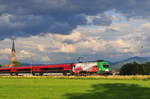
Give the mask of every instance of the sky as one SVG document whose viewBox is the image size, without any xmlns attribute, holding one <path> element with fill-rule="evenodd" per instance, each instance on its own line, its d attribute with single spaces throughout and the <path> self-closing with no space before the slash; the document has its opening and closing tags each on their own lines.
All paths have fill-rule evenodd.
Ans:
<svg viewBox="0 0 150 99">
<path fill-rule="evenodd" d="M 16 48 L 17 56 L 17 60 L 26 63 L 32 62 L 35 63 L 42 63 L 49 64 L 54 63 L 75 62 L 78 57 L 84 57 L 83 61 L 84 60 L 97 60 L 101 59 L 105 60 L 114 61 L 122 60 L 130 57 L 137 56 L 149 57 L 150 55 L 150 16 L 150 0 L 0 0 L 0 63 L 9 63 L 12 42 L 12 38 L 15 39 Z"/>
</svg>

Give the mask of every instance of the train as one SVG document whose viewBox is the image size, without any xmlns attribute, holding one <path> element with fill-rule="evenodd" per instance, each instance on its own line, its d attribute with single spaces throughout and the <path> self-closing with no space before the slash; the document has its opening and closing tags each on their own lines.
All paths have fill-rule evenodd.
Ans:
<svg viewBox="0 0 150 99">
<path fill-rule="evenodd" d="M 111 74 L 111 68 L 109 66 L 108 62 L 100 60 L 96 60 L 98 61 L 84 62 L 71 63 L 61 64 L 55 64 L 47 65 L 27 66 L 19 66 L 11 67 L 3 68 L 5 67 L 0 68 L 0 74 L 9 74 L 13 76 L 21 74 L 30 73 L 34 76 L 41 76 L 47 73 L 60 73 L 64 75 L 91 75 L 95 74 L 99 75 L 103 74 L 101 75 L 107 75 Z"/>
</svg>

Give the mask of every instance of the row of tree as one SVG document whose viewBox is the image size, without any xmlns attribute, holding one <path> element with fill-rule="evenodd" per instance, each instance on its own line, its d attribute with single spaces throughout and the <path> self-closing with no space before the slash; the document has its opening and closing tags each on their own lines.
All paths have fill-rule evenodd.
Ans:
<svg viewBox="0 0 150 99">
<path fill-rule="evenodd" d="M 132 63 L 128 63 L 123 66 L 122 67 L 120 70 L 120 75 L 150 75 L 150 62 L 148 62 L 141 64 L 134 62 Z"/>
<path fill-rule="evenodd" d="M 18 61 L 15 61 L 11 64 L 13 64 L 13 67 L 22 66 L 22 63 Z M 0 67 L 3 67 L 5 65 L 0 64 Z"/>
<path fill-rule="evenodd" d="M 22 66 L 22 63 L 18 61 L 14 61 L 13 64 L 14 67 L 18 66 Z"/>
</svg>

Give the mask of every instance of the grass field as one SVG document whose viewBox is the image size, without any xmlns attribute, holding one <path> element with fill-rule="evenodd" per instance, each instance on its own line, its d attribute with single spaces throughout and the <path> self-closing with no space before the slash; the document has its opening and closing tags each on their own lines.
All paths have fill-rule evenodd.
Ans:
<svg viewBox="0 0 150 99">
<path fill-rule="evenodd" d="M 45 78 L 24 78 L 18 77 L 20 78 L 5 77 L 1 77 L 0 80 L 0 99 L 150 99 L 150 80 L 122 80 L 104 79 L 65 79 Z"/>
</svg>

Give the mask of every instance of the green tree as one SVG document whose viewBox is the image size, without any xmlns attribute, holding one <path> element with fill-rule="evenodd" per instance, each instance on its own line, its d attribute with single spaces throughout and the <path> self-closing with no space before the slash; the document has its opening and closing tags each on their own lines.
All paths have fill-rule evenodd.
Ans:
<svg viewBox="0 0 150 99">
<path fill-rule="evenodd" d="M 17 61 L 14 61 L 13 64 L 13 66 L 17 67 L 18 66 L 22 66 L 21 62 Z"/>
<path fill-rule="evenodd" d="M 120 70 L 120 74 L 123 75 L 135 75 L 138 70 L 138 66 L 139 64 L 135 62 L 133 63 L 128 63 L 123 66 L 122 67 Z"/>
<path fill-rule="evenodd" d="M 142 70 L 143 68 L 143 74 L 148 75 L 150 74 L 150 62 L 145 62 L 147 63 L 141 64 L 143 65 Z"/>
<path fill-rule="evenodd" d="M 0 69 L 2 67 L 1 63 L 0 65 Z"/>
<path fill-rule="evenodd" d="M 150 62 L 145 63 L 141 64 L 139 64 L 135 62 L 126 64 L 123 66 L 122 67 L 120 70 L 120 74 L 123 75 L 149 75 L 150 73 Z"/>
</svg>

